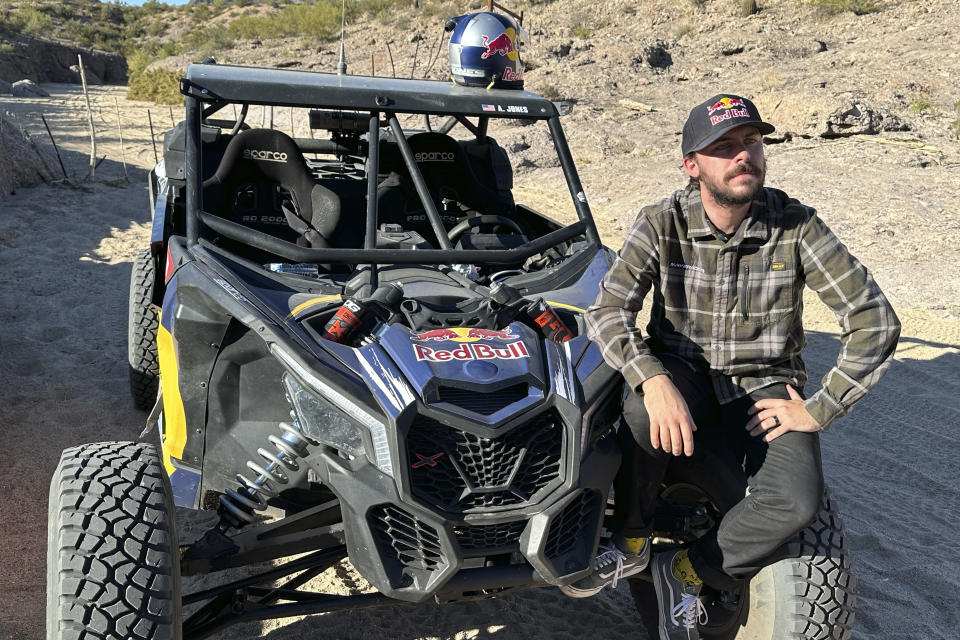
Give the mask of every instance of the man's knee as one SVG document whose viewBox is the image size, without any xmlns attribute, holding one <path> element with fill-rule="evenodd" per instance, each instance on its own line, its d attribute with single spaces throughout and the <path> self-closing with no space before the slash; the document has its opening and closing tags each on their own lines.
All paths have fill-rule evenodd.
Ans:
<svg viewBox="0 0 960 640">
<path fill-rule="evenodd" d="M 758 492 L 755 504 L 759 509 L 767 512 L 769 518 L 777 523 L 778 534 L 788 536 L 808 526 L 816 517 L 819 511 L 823 489 L 823 475 L 812 473 L 792 478 L 778 487 Z"/>
<path fill-rule="evenodd" d="M 797 487 L 792 496 L 791 518 L 789 522 L 788 528 L 795 532 L 805 528 L 815 519 L 819 511 L 823 492 L 823 481 L 821 476 L 817 481 L 813 479 L 801 487 Z"/>
<path fill-rule="evenodd" d="M 623 409 L 623 419 L 627 430 L 618 434 L 622 449 L 626 445 L 632 444 L 639 447 L 650 455 L 658 455 L 663 452 L 654 450 L 650 441 L 650 420 L 644 404 L 643 395 L 629 390 L 624 400 Z"/>
</svg>

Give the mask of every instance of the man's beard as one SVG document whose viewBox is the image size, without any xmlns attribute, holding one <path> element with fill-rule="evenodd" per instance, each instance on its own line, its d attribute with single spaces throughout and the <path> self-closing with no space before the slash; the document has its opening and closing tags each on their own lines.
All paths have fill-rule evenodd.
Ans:
<svg viewBox="0 0 960 640">
<path fill-rule="evenodd" d="M 715 181 L 712 176 L 707 176 L 701 173 L 700 182 L 707 190 L 715 201 L 721 206 L 740 205 L 752 202 L 762 191 L 765 179 L 765 160 L 761 160 L 760 166 L 749 163 L 743 163 L 739 164 L 724 175 L 722 181 Z M 724 186 L 727 180 L 731 179 L 741 174 L 750 174 L 759 178 L 754 188 L 747 191 L 736 191 L 732 188 Z"/>
</svg>

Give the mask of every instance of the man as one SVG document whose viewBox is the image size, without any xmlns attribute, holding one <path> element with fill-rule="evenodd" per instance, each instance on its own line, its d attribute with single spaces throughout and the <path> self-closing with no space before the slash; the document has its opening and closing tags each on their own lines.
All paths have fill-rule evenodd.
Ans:
<svg viewBox="0 0 960 640">
<path fill-rule="evenodd" d="M 745 463 L 749 494 L 730 510 L 715 529 L 688 548 L 656 555 L 651 569 L 660 604 L 661 640 L 698 638 L 696 623 L 707 615 L 698 597 L 703 581 L 716 589 L 731 589 L 760 570 L 783 543 L 811 522 L 819 509 L 823 484 L 818 433 L 851 408 L 884 374 L 899 337 L 899 320 L 872 278 L 811 209 L 775 189 L 764 188 L 765 168 L 762 136 L 774 132 L 749 99 L 721 93 L 694 108 L 685 123 L 682 140 L 683 165 L 690 178 L 689 185 L 658 204 L 642 209 L 585 317 L 589 336 L 598 344 L 607 363 L 620 370 L 630 390 L 622 410 L 627 427 L 618 433 L 624 459 L 615 485 L 619 528 L 610 545 L 601 549 L 594 573 L 563 590 L 574 598 L 593 595 L 609 583 L 644 570 L 650 558 L 650 525 L 659 487 L 672 456 L 691 456 L 698 445 Z M 823 379 L 823 388 L 805 401 L 801 393 L 806 376 L 800 353 L 805 343 L 801 320 L 804 283 L 834 311 L 843 330 L 839 360 Z M 634 325 L 644 298 L 652 288 L 654 292 L 647 340 Z"/>
</svg>

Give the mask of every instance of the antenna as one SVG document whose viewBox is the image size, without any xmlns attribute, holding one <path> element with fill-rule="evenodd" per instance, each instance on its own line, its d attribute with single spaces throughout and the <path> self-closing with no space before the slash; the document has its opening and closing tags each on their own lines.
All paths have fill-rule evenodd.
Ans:
<svg viewBox="0 0 960 640">
<path fill-rule="evenodd" d="M 345 28 L 345 0 L 342 0 L 341 25 L 341 38 L 340 43 L 339 58 L 337 66 L 337 75 L 345 75 L 347 69 L 345 59 L 344 34 Z"/>
</svg>

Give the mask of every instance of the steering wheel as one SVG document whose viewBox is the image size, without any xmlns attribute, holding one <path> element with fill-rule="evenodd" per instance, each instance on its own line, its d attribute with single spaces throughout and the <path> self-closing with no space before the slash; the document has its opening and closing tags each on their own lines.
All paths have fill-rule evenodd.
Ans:
<svg viewBox="0 0 960 640">
<path fill-rule="evenodd" d="M 489 225 L 496 229 L 500 227 L 507 227 L 515 233 L 523 235 L 523 231 L 517 222 L 504 216 L 496 215 L 478 215 L 462 221 L 449 230 L 448 237 L 452 244 L 465 232 L 469 229 L 485 225 Z"/>
</svg>

